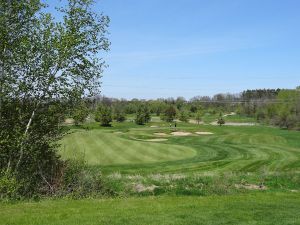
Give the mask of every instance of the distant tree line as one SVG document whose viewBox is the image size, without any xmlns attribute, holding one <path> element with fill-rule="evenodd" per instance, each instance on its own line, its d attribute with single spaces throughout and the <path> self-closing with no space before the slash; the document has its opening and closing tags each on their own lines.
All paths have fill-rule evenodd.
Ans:
<svg viewBox="0 0 300 225">
<path fill-rule="evenodd" d="M 151 115 L 159 116 L 163 121 L 171 122 L 177 119 L 184 122 L 188 122 L 188 120 L 193 119 L 199 124 L 205 114 L 216 115 L 220 125 L 225 123 L 223 116 L 219 116 L 224 113 L 234 112 L 240 115 L 257 118 L 256 121 L 289 129 L 299 129 L 300 125 L 300 106 L 299 88 L 289 90 L 285 89 L 268 89 L 246 90 L 239 94 L 217 94 L 212 97 L 206 96 L 200 96 L 194 97 L 187 101 L 184 97 L 150 100 L 134 99 L 130 100 L 110 98 L 103 96 L 99 96 L 89 99 L 90 103 L 90 109 L 95 112 L 100 105 L 110 108 L 111 118 L 119 122 L 125 121 L 127 116 L 133 115 L 136 123 L 141 125 L 147 123 L 151 120 Z"/>
</svg>

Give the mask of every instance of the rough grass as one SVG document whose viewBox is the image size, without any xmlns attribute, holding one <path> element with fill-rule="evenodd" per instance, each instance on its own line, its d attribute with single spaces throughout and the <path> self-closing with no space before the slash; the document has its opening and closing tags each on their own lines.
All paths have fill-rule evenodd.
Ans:
<svg viewBox="0 0 300 225">
<path fill-rule="evenodd" d="M 43 201 L 35 203 L 0 204 L 0 225 L 37 225 L 41 224 L 46 225 L 54 224 L 59 225 L 78 225 L 86 224 L 91 225 L 106 224 L 113 225 L 134 224 L 143 225 L 166 225 L 225 224 L 254 224 L 258 225 L 263 224 L 277 225 L 288 224 L 300 224 L 300 216 L 299 212 L 300 198 L 300 194 L 272 193 L 265 194 L 257 193 L 252 194 L 227 196 L 195 197 L 150 197 L 142 198 L 87 200 L 69 200 Z"/>
</svg>

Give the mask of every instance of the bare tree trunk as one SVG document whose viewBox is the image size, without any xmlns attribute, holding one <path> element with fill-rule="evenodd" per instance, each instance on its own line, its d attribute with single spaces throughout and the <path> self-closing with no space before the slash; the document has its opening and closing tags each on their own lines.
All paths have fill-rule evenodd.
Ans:
<svg viewBox="0 0 300 225">
<path fill-rule="evenodd" d="M 3 90 L 4 74 L 4 65 L 5 67 L 4 59 L 6 51 L 6 47 L 4 47 L 3 54 L 2 64 L 1 67 L 0 82 L 0 121 L 2 118 L 2 106 Z"/>
<path fill-rule="evenodd" d="M 51 191 L 51 193 L 54 193 L 54 189 L 51 185 L 47 180 L 44 175 L 43 176 L 42 170 L 39 164 L 38 166 L 40 171 L 39 172 L 41 177 L 46 184 L 47 184 Z"/>
<path fill-rule="evenodd" d="M 10 171 L 11 159 L 9 159 L 6 172 L 9 172 Z"/>
<path fill-rule="evenodd" d="M 24 141 L 27 137 L 29 129 L 32 123 L 33 119 L 35 115 L 35 110 L 37 109 L 34 109 L 29 120 L 27 124 L 26 129 L 24 133 L 24 135 L 20 151 L 20 155 L 18 161 L 16 165 L 15 171 L 17 171 L 23 157 L 24 151 L 23 145 L 24 147 Z"/>
</svg>

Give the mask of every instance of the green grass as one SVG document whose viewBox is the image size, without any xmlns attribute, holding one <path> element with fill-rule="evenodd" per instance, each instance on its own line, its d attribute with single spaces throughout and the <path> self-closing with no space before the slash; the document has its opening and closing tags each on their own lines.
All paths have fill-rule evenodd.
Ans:
<svg viewBox="0 0 300 225">
<path fill-rule="evenodd" d="M 178 160 L 186 158 L 190 158 L 196 155 L 196 151 L 192 148 L 179 145 L 166 144 L 138 141 L 140 140 L 130 140 L 122 138 L 122 134 L 117 133 L 109 133 L 98 130 L 92 130 L 88 131 L 78 131 L 69 135 L 64 139 L 62 147 L 63 149 L 63 154 L 66 158 L 79 157 L 84 153 L 85 160 L 91 165 L 104 165 L 127 164 L 137 164 L 158 162 Z"/>
<path fill-rule="evenodd" d="M 104 173 L 111 173 L 115 172 L 128 173 L 200 173 L 215 172 L 213 173 L 228 172 L 295 172 L 300 171 L 300 133 L 295 131 L 282 130 L 275 128 L 260 126 L 223 127 L 207 125 L 198 125 L 186 123 L 179 123 L 176 130 L 194 133 L 190 136 L 184 137 L 175 137 L 169 134 L 173 128 L 170 128 L 168 123 L 157 122 L 144 126 L 138 126 L 132 123 L 114 123 L 112 128 L 102 128 L 97 124 L 89 124 L 90 131 L 79 130 L 63 139 L 62 154 L 65 158 L 82 156 L 83 153 L 88 163 L 92 166 L 101 168 Z M 148 142 L 147 139 L 158 138 L 153 134 L 157 132 L 162 132 L 169 135 L 165 137 L 168 141 L 158 143 Z M 214 133 L 213 135 L 198 135 L 194 134 L 197 131 L 206 131 Z M 152 125 L 159 126 L 153 128 Z"/>
<path fill-rule="evenodd" d="M 300 224 L 300 132 L 284 130 L 263 126 L 225 126 L 199 125 L 181 122 L 177 122 L 177 131 L 190 132 L 191 136 L 181 137 L 176 137 L 170 134 L 176 129 L 169 127 L 169 123 L 165 123 L 157 119 L 153 122 L 144 126 L 138 126 L 132 122 L 114 123 L 112 127 L 101 127 L 96 123 L 90 122 L 81 127 L 70 126 L 70 133 L 61 142 L 61 154 L 63 158 L 85 158 L 92 172 L 102 173 L 103 186 L 120 198 L 71 200 L 69 199 L 43 200 L 39 202 L 0 203 L 0 225 L 24 224 L 29 225 L 41 224 L 45 225 L 54 224 L 62 225 L 93 224 L 133 224 L 143 225 L 160 224 L 164 225 L 191 224 L 268 224 L 272 225 L 293 224 Z M 149 139 L 159 138 L 153 133 L 166 133 L 165 142 L 149 142 Z M 236 122 L 254 122 L 250 119 L 232 116 L 225 119 Z M 213 132 L 213 135 L 196 135 L 197 131 Z M 267 189 L 253 190 L 261 184 Z M 205 119 L 214 121 L 213 117 Z"/>
<path fill-rule="evenodd" d="M 82 200 L 50 200 L 34 203 L 0 204 L 0 225 L 37 225 L 41 224 L 46 225 L 54 224 L 59 225 L 83 225 L 81 224 L 96 225 L 100 224 L 107 225 L 122 225 L 126 224 L 139 225 L 182 225 L 209 224 L 213 225 L 222 224 L 253 224 L 257 225 L 264 224 L 276 225 L 291 224 L 300 224 L 300 215 L 299 211 L 300 199 L 300 194 L 272 193 L 252 193 L 254 194 L 226 196 L 194 197 L 151 197 L 120 199 Z"/>
<path fill-rule="evenodd" d="M 251 117 L 244 116 L 240 115 L 229 115 L 224 118 L 226 122 L 231 122 L 246 123 L 254 123 L 258 121 L 255 118 Z"/>
</svg>

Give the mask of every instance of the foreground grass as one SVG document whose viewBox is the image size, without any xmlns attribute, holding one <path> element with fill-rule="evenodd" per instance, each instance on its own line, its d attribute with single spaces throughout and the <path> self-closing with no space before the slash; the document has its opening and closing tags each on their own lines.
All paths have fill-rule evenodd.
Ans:
<svg viewBox="0 0 300 225">
<path fill-rule="evenodd" d="M 87 224 L 91 225 L 108 224 L 112 225 L 117 224 L 137 224 L 141 225 L 146 224 L 170 224 L 174 225 L 179 224 L 276 224 L 300 224 L 300 195 L 296 193 L 255 193 L 250 194 L 223 196 L 197 197 L 153 197 L 118 199 L 86 200 L 58 200 L 52 201 L 48 200 L 35 203 L 0 204 L 0 224 L 11 225 L 23 224 L 30 225 L 42 224 L 47 225 L 53 224 L 60 225 L 66 225 Z"/>
</svg>

